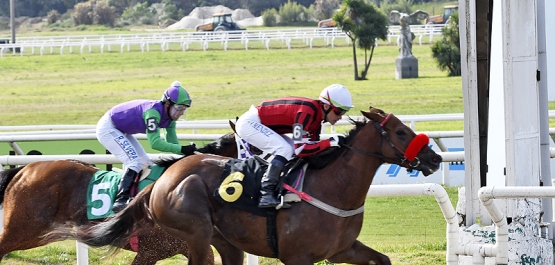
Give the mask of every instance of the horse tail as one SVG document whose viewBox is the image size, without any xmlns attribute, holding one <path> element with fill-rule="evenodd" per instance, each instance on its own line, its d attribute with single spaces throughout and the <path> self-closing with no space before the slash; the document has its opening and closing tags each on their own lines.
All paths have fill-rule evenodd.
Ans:
<svg viewBox="0 0 555 265">
<path fill-rule="evenodd" d="M 153 222 L 150 216 L 148 205 L 153 186 L 153 183 L 144 189 L 121 211 L 104 221 L 91 226 L 87 225 L 77 227 L 74 233 L 75 239 L 88 245 L 95 247 L 110 245 L 117 247 L 122 248 L 129 243 L 129 238 L 135 235 L 135 233 L 138 229 L 138 227 L 145 223 L 152 224 Z"/>
<path fill-rule="evenodd" d="M 2 206 L 3 205 L 5 193 L 8 185 L 15 175 L 25 167 L 23 166 L 20 167 L 11 169 L 0 172 L 0 206 Z"/>
</svg>

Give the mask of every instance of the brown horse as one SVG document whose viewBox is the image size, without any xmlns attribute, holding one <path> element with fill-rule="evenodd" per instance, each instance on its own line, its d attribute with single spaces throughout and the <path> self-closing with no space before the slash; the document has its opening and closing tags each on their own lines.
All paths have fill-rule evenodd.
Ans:
<svg viewBox="0 0 555 265">
<path fill-rule="evenodd" d="M 310 265 L 323 259 L 335 263 L 362 264 L 392 264 L 387 256 L 372 249 L 356 239 L 360 232 L 363 220 L 362 208 L 369 188 L 378 167 L 385 162 L 392 163 L 411 169 L 420 170 L 426 176 L 439 169 L 442 158 L 428 146 L 429 141 L 426 135 L 417 135 L 396 117 L 371 107 L 369 112 L 361 112 L 369 121 L 353 121 L 355 126 L 346 138 L 346 144 L 329 154 L 323 168 L 308 168 L 302 191 L 326 205 L 327 211 L 311 205 L 315 200 L 292 204 L 292 208 L 277 210 L 276 225 L 276 248 L 270 247 L 271 241 L 267 241 L 267 218 L 234 207 L 217 199 L 213 193 L 222 186 L 220 179 L 229 158 L 212 155 L 193 155 L 181 160 L 168 169 L 155 184 L 142 191 L 128 207 L 105 222 L 95 226 L 79 227 L 73 235 L 71 231 L 56 231 L 62 234 L 67 233 L 92 246 L 98 246 L 123 243 L 133 233 L 132 228 L 135 221 L 150 218 L 166 232 L 187 242 L 190 253 L 189 264 L 200 265 L 208 263 L 207 257 L 210 250 L 210 239 L 214 233 L 221 233 L 233 246 L 255 255 L 278 258 L 286 265 Z M 242 189 L 241 182 L 236 182 L 232 193 Z M 238 259 L 231 264 L 243 264 Z"/>
<path fill-rule="evenodd" d="M 53 237 L 46 240 L 42 237 L 55 227 L 64 226 L 69 227 L 94 223 L 88 220 L 86 210 L 86 194 L 89 183 L 92 177 L 99 169 L 91 165 L 76 160 L 61 160 L 57 161 L 36 162 L 20 167 L 0 172 L 0 203 L 4 208 L 3 230 L 0 236 L 0 259 L 8 253 L 17 250 L 31 249 L 64 239 Z M 189 255 L 186 245 L 182 240 L 173 237 L 158 227 L 149 226 L 137 231 L 139 243 L 137 254 L 132 264 L 140 265 L 149 264 L 154 264 L 158 261 L 178 254 Z M 237 156 L 237 148 L 235 143 L 234 134 L 227 134 L 219 139 L 199 149 L 199 152 L 233 157 Z M 206 264 L 214 264 L 212 252 L 206 255 Z M 218 242 L 221 238 L 216 234 L 212 243 L 218 248 L 222 248 Z M 159 165 L 168 166 L 178 160 L 171 161 L 158 161 Z M 131 246 L 128 242 L 121 247 L 131 251 Z M 222 254 L 223 264 L 230 264 L 226 257 Z M 238 256 L 243 256 L 242 252 L 234 252 Z M 234 253 L 233 250 L 221 251 L 227 253 Z M 237 260 L 237 256 L 232 259 Z"/>
</svg>

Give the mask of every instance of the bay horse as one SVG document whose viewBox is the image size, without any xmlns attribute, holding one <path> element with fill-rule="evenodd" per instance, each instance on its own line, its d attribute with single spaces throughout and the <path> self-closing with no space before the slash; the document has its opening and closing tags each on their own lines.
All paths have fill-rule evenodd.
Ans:
<svg viewBox="0 0 555 265">
<path fill-rule="evenodd" d="M 10 252 L 17 250 L 25 250 L 41 246 L 65 239 L 53 237 L 45 240 L 44 235 L 56 227 L 63 226 L 68 227 L 96 223 L 87 219 L 86 204 L 87 200 L 85 195 L 90 181 L 93 176 L 99 169 L 89 164 L 75 160 L 60 160 L 56 161 L 35 162 L 24 166 L 0 172 L 0 207 L 3 203 L 4 216 L 3 223 L 3 230 L 0 236 L 0 259 Z M 186 244 L 180 239 L 175 238 L 161 229 L 157 226 L 149 226 L 137 232 L 139 242 L 137 252 L 132 264 L 137 265 L 154 264 L 158 261 L 179 254 L 189 257 L 189 253 Z M 202 153 L 218 154 L 224 156 L 237 157 L 237 152 L 234 134 L 229 133 L 197 150 Z M 216 234 L 212 242 L 217 249 L 222 248 L 218 242 L 222 239 Z M 168 166 L 180 159 L 175 160 L 157 161 L 159 165 Z M 214 264 L 212 253 L 207 253 L 206 264 Z M 119 247 L 129 250 L 133 250 L 129 242 Z M 226 257 L 222 256 L 222 263 L 229 264 Z M 225 253 L 233 253 L 233 251 L 221 251 Z M 235 252 L 238 257 L 240 252 Z"/>
<path fill-rule="evenodd" d="M 225 165 L 232 159 L 214 155 L 193 155 L 179 161 L 169 168 L 156 183 L 147 187 L 123 210 L 102 223 L 92 226 L 82 226 L 73 231 L 55 231 L 61 234 L 73 237 L 91 246 L 118 245 L 126 242 L 126 238 L 133 234 L 133 225 L 139 220 L 150 219 L 168 233 L 187 242 L 190 254 L 188 265 L 207 265 L 207 257 L 210 250 L 210 239 L 214 233 L 219 233 L 229 241 L 230 249 L 234 247 L 255 255 L 277 258 L 286 265 L 310 265 L 323 260 L 335 263 L 391 265 L 389 257 L 357 241 L 363 222 L 363 207 L 376 170 L 384 163 L 393 163 L 409 169 L 420 170 L 426 177 L 439 169 L 442 158 L 430 148 L 428 137 L 422 134 L 417 135 L 394 115 L 385 113 L 381 110 L 371 107 L 369 112 L 362 111 L 365 121 L 352 121 L 355 126 L 347 135 L 345 144 L 328 155 L 323 168 L 309 168 L 306 172 L 303 190 L 305 197 L 302 202 L 292 204 L 290 208 L 275 211 L 276 243 L 276 252 L 267 240 L 268 234 L 267 218 L 235 207 L 216 199 L 215 191 L 219 189 Z M 334 211 L 327 211 L 310 204 L 317 199 Z M 235 187 L 235 191 L 241 190 L 239 181 Z M 243 264 L 240 259 L 230 264 Z M 344 216 L 338 213 L 351 213 Z"/>
</svg>

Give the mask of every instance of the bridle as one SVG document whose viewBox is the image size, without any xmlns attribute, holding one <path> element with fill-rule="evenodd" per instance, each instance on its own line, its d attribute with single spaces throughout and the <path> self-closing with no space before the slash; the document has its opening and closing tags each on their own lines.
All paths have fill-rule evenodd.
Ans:
<svg viewBox="0 0 555 265">
<path fill-rule="evenodd" d="M 380 139 L 380 148 L 379 146 L 380 153 L 373 153 L 358 149 L 346 144 L 342 145 L 350 150 L 369 156 L 376 157 L 385 162 L 402 165 L 406 164 L 408 168 L 415 168 L 419 166 L 421 162 L 420 162 L 419 158 L 415 156 L 413 159 L 408 159 L 404 152 L 397 148 L 391 140 L 384 128 L 384 126 L 390 119 L 392 114 L 388 114 L 382 121 L 383 122 L 372 121 L 374 125 L 379 131 L 381 136 Z M 387 157 L 382 154 L 384 139 L 388 144 L 394 151 L 396 156 L 395 158 Z M 416 153 L 418 153 L 423 146 L 418 146 Z M 409 147 L 413 144 L 414 138 L 409 145 Z M 424 135 L 426 138 L 428 137 Z"/>
</svg>

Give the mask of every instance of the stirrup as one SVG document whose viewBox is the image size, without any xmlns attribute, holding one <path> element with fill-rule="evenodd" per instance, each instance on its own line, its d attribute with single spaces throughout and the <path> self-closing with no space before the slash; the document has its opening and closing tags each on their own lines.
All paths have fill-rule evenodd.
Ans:
<svg viewBox="0 0 555 265">
<path fill-rule="evenodd" d="M 279 203 L 276 207 L 275 206 L 276 210 L 283 209 L 281 208 L 286 209 L 291 208 L 291 205 L 288 203 L 284 201 L 284 196 L 281 195 L 279 196 L 280 200 L 280 205 Z"/>
</svg>

